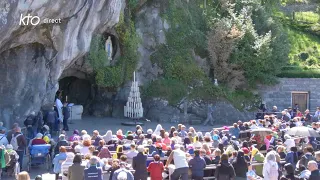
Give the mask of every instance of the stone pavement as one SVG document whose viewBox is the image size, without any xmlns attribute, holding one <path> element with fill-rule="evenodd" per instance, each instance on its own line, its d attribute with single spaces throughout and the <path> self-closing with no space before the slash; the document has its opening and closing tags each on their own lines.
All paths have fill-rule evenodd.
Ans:
<svg viewBox="0 0 320 180">
<path fill-rule="evenodd" d="M 80 131 L 84 129 L 85 130 L 90 134 L 92 134 L 93 130 L 98 130 L 102 136 L 103 135 L 109 130 L 112 130 L 114 134 L 118 129 L 122 129 L 125 132 L 129 130 L 134 131 L 135 131 L 135 127 L 133 126 L 125 126 L 121 125 L 121 122 L 131 121 L 129 119 L 107 118 L 85 117 L 84 116 L 82 120 L 72 120 L 72 124 L 69 124 L 69 129 L 71 130 L 67 132 L 68 137 L 69 136 L 73 134 L 72 133 L 74 129 L 78 129 Z M 45 176 L 44 180 L 54 180 L 55 176 L 52 171 L 48 173 L 45 167 L 46 166 L 40 166 L 38 167 L 31 167 L 31 169 L 29 173 L 31 177 L 31 179 L 34 179 L 37 175 L 41 175 Z M 205 126 L 201 125 L 186 125 L 187 128 L 191 127 L 190 126 L 194 127 L 196 131 L 208 131 L 212 130 L 213 127 L 210 125 Z M 145 122 L 144 126 L 142 126 L 145 132 L 146 132 L 147 129 L 152 129 L 154 130 L 159 123 L 155 122 Z M 171 126 L 173 126 L 177 127 L 177 123 L 160 123 L 164 129 L 169 130 Z M 24 158 L 24 163 L 23 170 L 26 170 L 28 158 L 26 155 Z M 7 179 L 10 180 L 14 178 L 9 178 L 4 176 L 3 179 Z M 223 125 L 218 125 L 214 127 L 220 127 Z"/>
</svg>

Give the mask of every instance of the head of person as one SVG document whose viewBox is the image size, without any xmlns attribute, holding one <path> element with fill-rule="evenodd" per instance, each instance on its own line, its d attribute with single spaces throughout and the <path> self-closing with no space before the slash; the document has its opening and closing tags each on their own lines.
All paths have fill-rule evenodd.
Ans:
<svg viewBox="0 0 320 180">
<path fill-rule="evenodd" d="M 140 129 L 137 130 L 137 135 L 138 135 L 142 134 L 142 130 Z"/>
<path fill-rule="evenodd" d="M 125 162 L 127 162 L 127 156 L 125 155 L 121 155 L 120 157 L 120 161 Z"/>
<path fill-rule="evenodd" d="M 91 140 L 84 140 L 83 142 L 83 146 L 87 147 L 91 146 Z"/>
<path fill-rule="evenodd" d="M 285 151 L 285 147 L 281 145 L 279 145 L 276 150 L 277 150 L 278 153 L 283 152 Z"/>
<path fill-rule="evenodd" d="M 292 164 L 290 163 L 286 163 L 288 164 L 285 164 L 284 168 L 286 173 L 284 174 L 290 175 L 294 174 L 294 168 Z"/>
<path fill-rule="evenodd" d="M 173 134 L 174 137 L 178 136 L 178 131 L 174 131 Z"/>
<path fill-rule="evenodd" d="M 178 124 L 178 130 L 181 130 L 182 124 Z"/>
<path fill-rule="evenodd" d="M 194 155 L 196 156 L 200 156 L 200 150 L 196 149 L 195 151 L 194 149 Z"/>
<path fill-rule="evenodd" d="M 189 127 L 189 132 L 194 133 L 195 133 L 195 131 L 194 127 Z"/>
<path fill-rule="evenodd" d="M 160 143 L 161 141 L 162 143 L 162 137 L 161 136 L 157 136 L 156 139 L 156 141 Z"/>
<path fill-rule="evenodd" d="M 135 150 L 136 149 L 136 145 L 135 144 L 131 144 L 130 146 L 131 150 Z"/>
<path fill-rule="evenodd" d="M 221 155 L 221 159 L 220 160 L 221 162 L 226 161 L 228 161 L 229 156 L 227 155 L 229 154 L 225 154 L 225 153 Z"/>
<path fill-rule="evenodd" d="M 60 146 L 59 151 L 61 153 L 66 153 L 67 151 L 65 146 Z"/>
<path fill-rule="evenodd" d="M 308 114 L 310 112 L 309 109 L 306 109 L 305 112 L 305 114 Z"/>
<path fill-rule="evenodd" d="M 118 174 L 117 179 L 118 180 L 127 180 L 128 179 L 127 174 L 126 172 L 122 171 Z"/>
<path fill-rule="evenodd" d="M 65 135 L 64 134 L 60 134 L 59 136 L 59 140 L 62 141 L 66 140 L 65 137 Z"/>
<path fill-rule="evenodd" d="M 320 170 L 318 168 L 317 162 L 312 160 L 313 161 L 309 161 L 308 164 L 308 170 L 312 172 L 312 171 L 316 170 Z"/>
<path fill-rule="evenodd" d="M 171 125 L 170 132 L 172 132 L 176 131 L 176 129 L 173 125 L 172 127 Z"/>
<path fill-rule="evenodd" d="M 91 157 L 89 162 L 91 166 L 93 166 L 99 163 L 99 159 L 95 156 L 93 156 Z"/>
<path fill-rule="evenodd" d="M 16 127 L 15 130 L 15 132 L 19 132 L 20 133 L 21 132 L 21 128 L 20 127 Z"/>
<path fill-rule="evenodd" d="M 277 110 L 277 106 L 273 106 L 272 108 L 273 110 Z"/>
<path fill-rule="evenodd" d="M 153 132 L 153 130 L 152 129 L 148 129 L 147 132 L 147 134 L 152 134 Z"/>
<path fill-rule="evenodd" d="M 313 153 L 314 151 L 313 147 L 309 146 L 304 148 L 304 153 Z"/>
<path fill-rule="evenodd" d="M 215 149 L 214 151 L 214 155 L 217 156 L 221 156 L 221 150 L 219 149 Z"/>
<path fill-rule="evenodd" d="M 42 176 L 41 175 L 37 175 L 35 178 L 35 180 L 42 180 Z"/>
<path fill-rule="evenodd" d="M 87 134 L 87 131 L 86 130 L 82 130 L 81 133 L 82 136 Z"/>
<path fill-rule="evenodd" d="M 144 151 L 144 146 L 143 145 L 139 145 L 137 148 L 137 149 L 139 153 L 143 153 Z"/>
<path fill-rule="evenodd" d="M 275 153 L 274 151 L 271 151 L 267 153 L 266 156 L 265 160 L 267 161 L 271 161 L 276 162 L 276 158 Z"/>
<path fill-rule="evenodd" d="M 132 141 L 134 138 L 132 134 L 130 134 L 127 136 L 127 140 L 128 140 Z"/>
<path fill-rule="evenodd" d="M 94 130 L 93 132 L 93 136 L 95 136 L 95 137 L 99 135 L 99 131 L 98 130 Z"/>
<path fill-rule="evenodd" d="M 181 148 L 182 147 L 178 144 L 175 144 L 174 147 L 175 150 L 177 150 Z"/>
<path fill-rule="evenodd" d="M 238 128 L 238 124 L 236 123 L 234 123 L 233 126 L 234 128 Z"/>
<path fill-rule="evenodd" d="M 320 162 L 320 151 L 316 151 L 315 154 L 316 161 Z"/>
<path fill-rule="evenodd" d="M 29 172 L 23 171 L 21 172 L 17 175 L 17 180 L 30 180 L 30 177 L 28 173 Z"/>
<path fill-rule="evenodd" d="M 153 156 L 155 162 L 156 161 L 160 161 L 160 156 L 157 154 Z"/>
<path fill-rule="evenodd" d="M 73 163 L 76 164 L 81 164 L 82 162 L 82 158 L 80 154 L 76 154 L 73 159 Z"/>
<path fill-rule="evenodd" d="M 100 140 L 99 143 L 100 148 L 101 147 L 105 145 L 105 141 L 104 140 Z"/>
<path fill-rule="evenodd" d="M 181 127 L 181 130 L 185 130 L 186 128 L 183 124 Z"/>
</svg>

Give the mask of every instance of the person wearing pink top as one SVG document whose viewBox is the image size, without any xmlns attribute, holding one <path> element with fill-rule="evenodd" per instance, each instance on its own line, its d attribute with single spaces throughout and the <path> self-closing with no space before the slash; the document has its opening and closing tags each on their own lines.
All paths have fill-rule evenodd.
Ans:
<svg viewBox="0 0 320 180">
<path fill-rule="evenodd" d="M 167 132 L 165 132 L 164 136 L 163 143 L 168 146 L 171 144 L 171 141 L 169 137 L 169 133 Z"/>
</svg>

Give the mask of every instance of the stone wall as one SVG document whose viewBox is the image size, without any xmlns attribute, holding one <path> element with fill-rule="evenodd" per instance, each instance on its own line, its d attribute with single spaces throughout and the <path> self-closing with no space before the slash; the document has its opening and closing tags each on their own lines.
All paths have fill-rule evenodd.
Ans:
<svg viewBox="0 0 320 180">
<path fill-rule="evenodd" d="M 296 91 L 307 92 L 309 93 L 309 107 L 310 111 L 315 111 L 316 107 L 320 105 L 320 79 L 314 78 L 279 78 L 279 82 L 277 85 L 273 86 L 260 86 L 259 89 L 259 93 L 266 104 L 267 105 L 267 109 L 271 109 L 273 105 L 276 105 L 280 111 L 281 110 L 293 105 L 291 104 L 292 98 L 292 92 Z"/>
</svg>

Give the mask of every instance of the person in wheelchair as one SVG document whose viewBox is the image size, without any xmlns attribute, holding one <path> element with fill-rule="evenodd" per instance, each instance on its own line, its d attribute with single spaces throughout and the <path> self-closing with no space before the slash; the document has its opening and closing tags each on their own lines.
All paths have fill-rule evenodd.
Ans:
<svg viewBox="0 0 320 180">
<path fill-rule="evenodd" d="M 47 144 L 45 140 L 41 138 L 43 138 L 43 135 L 41 133 L 37 133 L 36 137 L 30 141 L 29 146 L 29 147 L 33 145 L 38 145 Z"/>
</svg>

